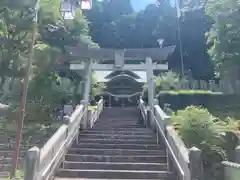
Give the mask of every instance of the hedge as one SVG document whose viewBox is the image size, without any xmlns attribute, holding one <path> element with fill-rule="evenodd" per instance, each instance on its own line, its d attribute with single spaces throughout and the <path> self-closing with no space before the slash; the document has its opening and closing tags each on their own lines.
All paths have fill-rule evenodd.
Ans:
<svg viewBox="0 0 240 180">
<path fill-rule="evenodd" d="M 171 109 L 175 111 L 180 109 L 184 109 L 188 106 L 190 105 L 201 106 L 206 108 L 210 110 L 217 110 L 219 109 L 224 110 L 224 108 L 233 110 L 234 109 L 238 110 L 239 108 L 240 110 L 240 95 L 236 94 L 227 94 L 217 93 L 209 91 L 196 91 L 192 90 L 190 91 L 169 91 L 161 92 L 158 97 L 161 108 L 162 106 L 163 108 L 165 103 L 170 104 Z"/>
</svg>

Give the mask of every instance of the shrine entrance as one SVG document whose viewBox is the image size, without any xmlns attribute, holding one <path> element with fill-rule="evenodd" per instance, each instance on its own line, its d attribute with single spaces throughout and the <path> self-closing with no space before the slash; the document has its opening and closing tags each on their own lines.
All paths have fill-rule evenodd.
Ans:
<svg viewBox="0 0 240 180">
<path fill-rule="evenodd" d="M 105 102 L 105 107 L 121 107 L 125 108 L 126 107 L 130 107 L 137 106 L 137 101 L 138 101 L 140 97 L 140 93 L 135 94 L 137 95 L 126 95 L 118 96 L 110 94 L 107 94 L 103 95 Z"/>
<path fill-rule="evenodd" d="M 70 62 L 70 69 L 82 74 L 85 73 L 84 98 L 84 102 L 88 104 L 89 102 L 89 97 L 91 90 L 92 72 L 96 73 L 97 81 L 105 83 L 106 87 L 102 95 L 105 101 L 105 106 L 110 107 L 118 106 L 121 107 L 136 106 L 143 89 L 143 85 L 147 83 L 149 104 L 151 108 L 153 108 L 154 96 L 154 91 L 155 87 L 154 82 L 154 72 L 168 71 L 168 65 L 165 61 L 169 55 L 173 53 L 175 46 L 171 46 L 162 48 L 134 49 L 114 49 L 92 48 L 82 44 L 75 47 L 64 47 L 70 55 L 77 58 L 86 59 L 85 61 L 74 61 Z"/>
<path fill-rule="evenodd" d="M 141 78 L 136 72 L 125 70 L 119 71 L 121 70 L 115 70 L 117 71 L 113 71 L 106 76 L 105 77 L 105 87 L 106 85 L 105 91 L 101 94 L 104 98 L 106 103 L 106 107 L 114 107 L 118 106 L 119 107 L 123 107 L 136 106 L 140 95 L 143 90 L 143 86 L 145 82 L 141 79 L 146 77 L 145 73 L 142 74 L 143 77 Z M 97 76 L 97 77 L 101 77 L 101 73 L 99 72 L 95 72 Z"/>
</svg>

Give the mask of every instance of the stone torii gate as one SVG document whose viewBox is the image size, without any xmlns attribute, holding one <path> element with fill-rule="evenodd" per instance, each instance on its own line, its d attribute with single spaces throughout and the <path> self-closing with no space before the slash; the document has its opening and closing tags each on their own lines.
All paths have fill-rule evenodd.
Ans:
<svg viewBox="0 0 240 180">
<path fill-rule="evenodd" d="M 154 77 L 153 70 L 168 70 L 168 64 L 159 64 L 159 60 L 160 61 L 166 60 L 168 56 L 174 52 L 176 46 L 170 46 L 162 48 L 133 49 L 115 49 L 95 48 L 91 48 L 85 45 L 81 44 L 75 47 L 66 46 L 65 48 L 69 55 L 81 58 L 81 59 L 85 59 L 84 64 L 71 62 L 70 65 L 70 69 L 76 71 L 85 70 L 86 74 L 85 75 L 85 83 L 84 100 L 87 104 L 89 101 L 89 94 L 91 90 L 91 85 L 92 73 L 94 70 L 103 71 L 110 71 L 108 70 L 115 71 L 119 70 L 142 71 L 146 71 L 147 76 L 148 90 L 148 99 L 150 108 L 153 110 L 154 102 Z M 143 60 L 146 62 L 139 64 L 125 64 L 126 60 L 136 61 Z M 106 64 L 94 63 L 95 60 L 102 62 L 110 60 L 114 60 L 114 64 Z"/>
</svg>

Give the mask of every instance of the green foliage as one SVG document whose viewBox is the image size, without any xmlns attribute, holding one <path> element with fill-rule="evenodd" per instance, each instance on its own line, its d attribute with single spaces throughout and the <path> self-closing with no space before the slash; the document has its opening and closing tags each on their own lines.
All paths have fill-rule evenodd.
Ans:
<svg viewBox="0 0 240 180">
<path fill-rule="evenodd" d="M 17 170 L 15 180 L 23 180 L 24 176 L 24 172 L 21 170 Z M 9 176 L 8 179 L 9 180 L 11 180 Z"/>
<path fill-rule="evenodd" d="M 93 73 L 92 78 L 92 95 L 95 96 L 101 95 L 106 87 L 105 84 L 106 83 L 100 83 L 96 82 L 96 73 Z"/>
<path fill-rule="evenodd" d="M 215 117 L 211 115 L 211 113 L 206 109 L 193 106 L 190 106 L 185 109 L 177 111 L 172 117 L 172 121 L 183 140 L 188 148 L 195 146 L 203 150 L 204 167 L 207 177 L 205 177 L 212 180 L 214 179 L 219 180 L 221 177 L 221 161 L 226 160 L 227 158 L 226 143 L 224 137 L 225 133 L 236 130 L 236 124 L 231 120 L 222 121 Z"/>
<path fill-rule="evenodd" d="M 159 92 L 161 90 L 169 90 L 174 89 L 174 88 L 177 84 L 179 81 L 179 75 L 171 71 L 169 71 L 164 74 L 159 76 L 155 79 L 156 87 L 156 91 Z"/>
<path fill-rule="evenodd" d="M 69 63 L 68 61 L 73 58 L 67 56 L 63 46 L 70 45 L 74 46 L 80 42 L 96 47 L 97 46 L 88 35 L 88 22 L 80 9 L 76 9 L 76 17 L 72 20 L 65 20 L 61 17 L 60 8 L 62 0 L 41 0 L 39 14 L 37 33 L 37 40 L 34 46 L 35 49 L 29 87 L 28 101 L 26 113 L 26 119 L 33 121 L 50 121 L 56 118 L 56 110 L 62 103 L 62 99 L 68 99 L 77 94 L 78 87 L 82 77 L 77 73 L 70 71 L 68 67 Z M 25 69 L 31 42 L 34 12 L 33 8 L 34 8 L 36 1 L 23 0 L 19 0 L 18 3 L 5 0 L 0 2 L 0 35 L 4 40 L 0 46 L 0 73 L 1 81 L 0 88 L 6 87 L 5 83 L 9 83 L 8 80 L 14 82 L 15 79 L 21 80 L 25 74 Z M 18 99 L 10 99 L 7 103 L 12 104 L 12 112 L 18 112 L 20 97 L 22 90 L 22 83 L 19 85 L 20 93 Z M 9 84 L 9 92 L 13 92 L 10 88 Z M 4 93 L 8 91 L 4 88 Z M 9 119 L 17 119 L 15 117 Z M 59 67 L 64 70 L 59 70 Z"/>
<path fill-rule="evenodd" d="M 175 73 L 171 71 L 170 71 L 168 72 L 167 72 L 156 77 L 155 80 L 155 86 L 156 84 L 155 90 L 157 95 L 158 95 L 162 92 L 160 91 L 168 90 L 175 89 L 175 87 L 179 81 L 180 80 L 178 74 Z M 144 92 L 143 93 L 143 99 L 146 99 L 148 89 L 147 84 L 144 84 L 143 87 Z M 172 93 L 175 91 L 169 91 L 168 92 Z"/>
<path fill-rule="evenodd" d="M 23 180 L 24 178 L 24 172 L 22 170 L 18 170 L 16 173 L 16 180 Z"/>
<path fill-rule="evenodd" d="M 164 94 L 175 95 L 182 95 L 180 94 L 188 95 L 192 95 L 207 94 L 218 94 L 220 93 L 215 93 L 211 91 L 205 90 L 171 90 L 167 91 L 162 91 L 158 94 L 160 95 Z"/>
<path fill-rule="evenodd" d="M 239 79 L 239 73 L 240 67 L 238 62 L 239 58 L 240 50 L 239 51 L 240 43 L 240 27 L 239 23 L 240 17 L 240 4 L 238 0 L 208 0 L 206 6 L 206 13 L 214 20 L 214 24 L 210 30 L 207 34 L 209 45 L 210 43 L 209 53 L 216 64 L 216 69 L 220 74 L 222 76 L 226 76 L 232 79 Z"/>
<path fill-rule="evenodd" d="M 60 107 L 62 104 L 63 99 L 68 100 L 73 98 L 74 85 L 71 81 L 67 79 L 61 78 L 56 74 L 52 73 L 48 73 L 44 74 L 40 74 L 34 77 L 31 81 L 29 87 L 28 105 L 27 112 L 26 120 L 36 121 L 41 122 L 46 122 L 48 123 L 53 120 L 56 119 L 56 109 Z"/>
<path fill-rule="evenodd" d="M 6 77 L 22 77 L 23 73 L 22 69 L 26 62 L 26 58 L 28 51 L 28 45 L 31 40 L 31 30 L 33 14 L 31 7 L 32 4 L 26 2 L 22 0 L 22 3 L 17 3 L 15 4 L 11 1 L 4 0 L 0 2 L 0 35 L 3 39 L 0 46 L 0 76 L 2 80 L 0 85 L 0 89 L 4 85 Z"/>
<path fill-rule="evenodd" d="M 17 169 L 16 174 L 15 180 L 23 180 L 24 178 L 24 172 L 22 170 L 18 170 Z M 10 177 L 7 179 L 10 180 Z"/>
<path fill-rule="evenodd" d="M 222 128 L 219 128 L 219 125 L 215 123 L 215 118 L 209 113 L 207 109 L 204 109 L 192 106 L 188 106 L 185 110 L 180 110 L 174 115 L 173 115 L 172 119 L 179 133 L 188 147 L 196 146 L 198 147 L 206 143 L 209 144 L 215 143 L 218 145 L 222 143 L 222 140 L 220 135 L 223 131 L 224 132 Z"/>
<path fill-rule="evenodd" d="M 90 22 L 89 26 L 90 28 L 90 34 L 94 42 L 97 42 L 101 47 L 114 48 L 148 48 L 159 47 L 157 40 L 162 37 L 164 40 L 163 46 L 176 45 L 176 49 L 173 55 L 168 60 L 169 64 L 169 68 L 179 73 L 181 72 L 181 65 L 179 44 L 178 33 L 176 10 L 171 1 L 161 1 L 159 6 L 154 3 L 149 5 L 143 10 L 139 12 L 133 12 L 129 0 L 122 0 L 119 4 L 118 0 L 101 0 L 103 1 L 93 0 L 93 10 L 85 12 L 87 18 Z M 208 46 L 206 44 L 205 32 L 211 27 L 211 21 L 202 8 L 201 11 L 192 8 L 191 11 L 183 15 L 179 20 L 181 31 L 181 36 L 183 47 L 184 69 L 187 71 L 191 70 L 192 76 L 196 79 L 209 79 L 213 78 L 213 65 L 207 53 Z"/>
</svg>

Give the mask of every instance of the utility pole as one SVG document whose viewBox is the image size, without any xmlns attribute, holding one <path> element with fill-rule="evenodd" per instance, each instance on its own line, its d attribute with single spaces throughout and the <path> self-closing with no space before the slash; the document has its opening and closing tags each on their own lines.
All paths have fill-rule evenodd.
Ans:
<svg viewBox="0 0 240 180">
<path fill-rule="evenodd" d="M 12 161 L 12 168 L 10 172 L 10 179 L 13 180 L 15 179 L 15 176 L 19 158 L 21 140 L 22 138 L 22 131 L 24 122 L 25 114 L 25 110 L 27 99 L 29 81 L 29 77 L 31 73 L 31 69 L 34 56 L 34 49 L 35 43 L 37 36 L 38 21 L 38 17 L 40 5 L 41 0 L 37 0 L 34 10 L 34 15 L 32 33 L 32 41 L 30 47 L 29 55 L 26 68 L 26 73 L 24 79 L 23 88 L 23 92 L 20 109 L 20 115 L 18 125 L 18 132 L 16 138 L 16 146 L 14 154 Z M 61 12 L 64 19 L 67 19 L 67 15 L 72 15 L 70 16 L 73 20 L 74 16 L 74 11 L 76 7 L 71 3 L 73 1 L 69 0 L 62 0 L 61 5 Z M 88 10 L 92 8 L 92 0 L 76 0 L 80 5 L 82 9 L 86 9 Z M 86 8 L 81 6 L 85 6 L 82 4 L 84 3 L 86 4 Z"/>
<path fill-rule="evenodd" d="M 181 16 L 181 12 L 179 4 L 179 0 L 176 0 L 175 2 L 176 6 L 177 16 L 177 29 L 178 37 L 180 52 L 181 67 L 182 79 L 184 76 L 184 61 L 183 52 L 183 48 L 181 36 L 181 31 L 179 19 Z"/>
<path fill-rule="evenodd" d="M 15 151 L 12 162 L 12 168 L 10 174 L 10 178 L 11 180 L 15 178 L 15 175 L 18 163 L 20 150 L 20 146 L 22 137 L 22 131 L 24 122 L 25 112 L 26 103 L 27 99 L 28 87 L 29 81 L 29 77 L 31 72 L 31 68 L 34 55 L 34 47 L 37 35 L 37 29 L 38 23 L 37 25 L 38 19 L 38 14 L 40 2 L 40 0 L 37 0 L 35 7 L 35 16 L 33 20 L 32 39 L 32 40 L 29 53 L 29 57 L 27 63 L 25 75 L 24 79 L 23 90 L 22 100 L 20 110 L 20 116 L 18 124 L 18 132 L 16 138 L 16 144 Z"/>
</svg>

